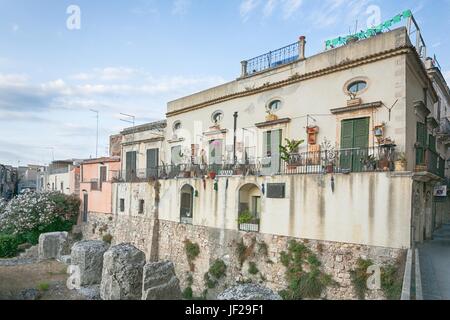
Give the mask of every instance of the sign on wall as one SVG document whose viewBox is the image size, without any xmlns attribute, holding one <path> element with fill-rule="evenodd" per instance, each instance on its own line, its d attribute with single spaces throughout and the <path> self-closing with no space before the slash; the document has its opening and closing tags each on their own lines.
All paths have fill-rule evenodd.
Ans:
<svg viewBox="0 0 450 320">
<path fill-rule="evenodd" d="M 436 186 L 434 189 L 434 196 L 437 197 L 446 197 L 447 195 L 447 186 L 445 185 L 441 186 Z"/>
</svg>

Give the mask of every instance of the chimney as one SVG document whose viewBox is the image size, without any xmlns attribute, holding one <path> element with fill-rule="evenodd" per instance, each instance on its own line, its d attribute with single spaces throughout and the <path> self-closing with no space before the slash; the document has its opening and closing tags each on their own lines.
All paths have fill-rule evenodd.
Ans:
<svg viewBox="0 0 450 320">
<path fill-rule="evenodd" d="M 306 41 L 306 37 L 304 36 L 300 36 L 299 41 L 299 60 L 304 60 L 305 58 L 305 53 Z"/>
</svg>

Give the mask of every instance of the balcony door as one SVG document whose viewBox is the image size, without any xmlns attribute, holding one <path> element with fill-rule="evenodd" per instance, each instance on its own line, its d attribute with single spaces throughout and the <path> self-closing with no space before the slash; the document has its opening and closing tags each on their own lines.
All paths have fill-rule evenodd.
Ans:
<svg viewBox="0 0 450 320">
<path fill-rule="evenodd" d="M 146 166 L 147 172 L 147 177 L 156 177 L 158 174 L 159 154 L 159 149 L 148 149 L 147 152 L 147 168 Z"/>
<path fill-rule="evenodd" d="M 279 173 L 280 171 L 281 160 L 280 155 L 280 146 L 282 143 L 282 130 L 275 130 L 267 131 L 263 133 L 263 145 L 262 164 L 261 173 L 264 175 L 271 175 Z"/>
<path fill-rule="evenodd" d="M 136 177 L 137 156 L 137 152 L 133 151 L 134 152 L 127 152 L 126 155 L 126 172 L 127 180 L 129 181 L 134 178 Z"/>
<path fill-rule="evenodd" d="M 343 120 L 341 126 L 341 144 L 340 165 L 341 169 L 347 169 L 356 172 L 361 171 L 362 167 L 362 160 L 368 156 L 369 134 L 369 128 L 370 118 L 359 118 L 357 119 Z"/>
</svg>

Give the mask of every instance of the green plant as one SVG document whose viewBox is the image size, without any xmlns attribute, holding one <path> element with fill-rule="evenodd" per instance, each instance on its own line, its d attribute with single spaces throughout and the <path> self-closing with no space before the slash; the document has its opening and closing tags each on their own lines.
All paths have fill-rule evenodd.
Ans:
<svg viewBox="0 0 450 320">
<path fill-rule="evenodd" d="M 190 269 L 192 273 L 195 269 L 194 261 L 198 256 L 200 253 L 200 248 L 198 244 L 196 243 L 191 242 L 189 239 L 186 239 L 184 243 L 185 243 L 185 250 Z"/>
<path fill-rule="evenodd" d="M 281 252 L 280 257 L 281 262 L 286 268 L 286 278 L 288 282 L 288 285 L 286 289 L 281 291 L 280 294 L 284 300 L 298 300 L 306 298 L 320 298 L 325 289 L 331 285 L 336 285 L 331 276 L 320 270 L 321 265 L 315 254 L 302 243 L 291 240 L 288 245 L 288 251 Z"/>
<path fill-rule="evenodd" d="M 212 265 L 209 270 L 209 274 L 210 274 L 217 279 L 220 279 L 225 276 L 227 267 L 224 261 L 220 259 L 217 259 Z"/>
<path fill-rule="evenodd" d="M 261 256 L 268 257 L 268 248 L 267 244 L 263 241 L 259 242 L 258 243 L 258 252 Z"/>
<path fill-rule="evenodd" d="M 367 281 L 370 275 L 367 272 L 368 268 L 374 264 L 370 259 L 366 259 L 358 258 L 357 265 L 355 269 L 350 271 L 351 280 L 353 284 L 358 299 L 364 300 L 368 289 L 367 286 Z"/>
<path fill-rule="evenodd" d="M 39 283 L 37 287 L 38 290 L 43 292 L 48 291 L 50 286 L 49 283 L 43 282 L 44 283 Z"/>
<path fill-rule="evenodd" d="M 18 252 L 18 250 L 19 240 L 17 236 L 11 235 L 0 234 L 0 258 L 10 258 L 15 256 Z"/>
<path fill-rule="evenodd" d="M 205 284 L 208 289 L 212 289 L 216 287 L 218 284 L 217 280 L 211 279 L 209 272 L 207 272 L 204 274 L 204 278 Z"/>
<path fill-rule="evenodd" d="M 382 268 L 381 275 L 381 288 L 387 300 L 399 300 L 401 296 L 402 286 L 402 275 L 400 271 L 400 268 L 395 265 L 389 265 Z"/>
<path fill-rule="evenodd" d="M 187 283 L 190 288 L 193 284 L 194 280 L 193 281 L 193 276 L 190 274 L 189 274 L 186 280 Z"/>
<path fill-rule="evenodd" d="M 188 287 L 183 290 L 182 295 L 183 299 L 190 300 L 193 298 L 193 291 L 191 287 Z"/>
<path fill-rule="evenodd" d="M 304 143 L 304 140 L 293 140 L 285 139 L 286 143 L 286 145 L 280 145 L 281 159 L 288 163 L 292 164 L 293 162 L 292 155 L 296 153 L 298 153 L 298 149 L 300 145 Z"/>
<path fill-rule="evenodd" d="M 111 234 L 107 234 L 103 236 L 102 239 L 105 242 L 111 244 L 112 242 L 113 236 Z"/>
<path fill-rule="evenodd" d="M 238 217 L 238 224 L 245 224 L 253 222 L 255 219 L 255 217 L 251 214 L 249 210 L 245 210 L 241 212 Z"/>
<path fill-rule="evenodd" d="M 258 274 L 259 270 L 257 267 L 255 262 L 249 262 L 249 266 L 248 271 L 251 275 L 255 275 Z"/>
</svg>

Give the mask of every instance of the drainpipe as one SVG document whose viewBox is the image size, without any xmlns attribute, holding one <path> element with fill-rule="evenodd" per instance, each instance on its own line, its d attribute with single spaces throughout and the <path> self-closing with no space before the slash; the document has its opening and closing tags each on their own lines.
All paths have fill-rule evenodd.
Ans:
<svg viewBox="0 0 450 320">
<path fill-rule="evenodd" d="M 306 41 L 306 37 L 304 36 L 300 36 L 299 41 L 299 60 L 304 60 L 305 58 L 305 53 Z"/>
<path fill-rule="evenodd" d="M 233 163 L 235 166 L 237 161 L 236 154 L 236 150 L 237 132 L 237 126 L 238 112 L 235 112 L 234 115 L 234 133 L 233 150 Z"/>
</svg>

